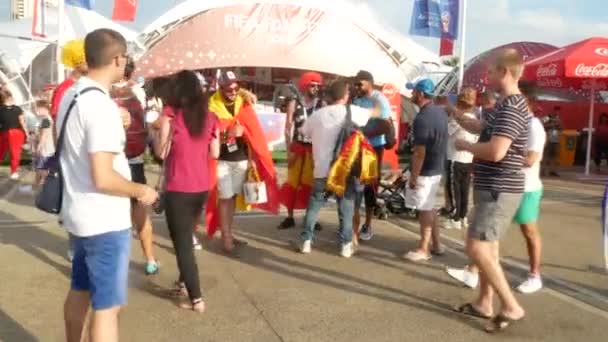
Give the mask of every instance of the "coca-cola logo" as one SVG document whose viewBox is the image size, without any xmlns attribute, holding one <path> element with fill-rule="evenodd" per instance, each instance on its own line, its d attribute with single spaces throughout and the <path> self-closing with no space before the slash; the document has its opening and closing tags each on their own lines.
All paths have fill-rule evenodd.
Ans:
<svg viewBox="0 0 608 342">
<path fill-rule="evenodd" d="M 608 47 L 600 47 L 595 50 L 595 53 L 601 56 L 608 57 Z"/>
<path fill-rule="evenodd" d="M 394 85 L 390 84 L 385 84 L 382 90 L 383 95 L 389 100 L 396 96 L 398 94 L 398 90 L 397 89 Z"/>
<path fill-rule="evenodd" d="M 537 73 L 536 73 L 538 78 L 547 77 L 553 77 L 557 75 L 557 65 L 553 63 L 545 65 L 538 66 Z"/>
<path fill-rule="evenodd" d="M 599 78 L 608 77 L 608 64 L 604 63 L 600 63 L 595 65 L 587 65 L 584 63 L 580 63 L 575 70 L 575 76 L 582 77 L 588 77 Z"/>
</svg>

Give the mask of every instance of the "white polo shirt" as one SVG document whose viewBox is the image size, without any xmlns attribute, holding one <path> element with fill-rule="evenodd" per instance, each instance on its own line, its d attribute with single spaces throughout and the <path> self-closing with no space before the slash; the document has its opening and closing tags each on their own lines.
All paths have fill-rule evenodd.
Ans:
<svg viewBox="0 0 608 342">
<path fill-rule="evenodd" d="M 346 118 L 346 105 L 331 105 L 322 108 L 314 112 L 305 122 L 301 128 L 300 131 L 311 139 L 313 147 L 314 173 L 314 178 L 327 178 L 333 157 L 334 150 L 337 140 Z M 351 105 L 352 121 L 359 126 L 365 126 L 370 118 L 371 111 L 362 107 Z"/>
<path fill-rule="evenodd" d="M 109 152 L 115 154 L 113 166 L 114 170 L 126 178 L 130 179 L 130 169 L 124 153 L 126 138 L 118 106 L 107 93 L 94 90 L 80 96 L 67 121 L 66 131 L 63 148 L 61 152 L 61 164 L 64 181 L 63 201 L 61 215 L 64 227 L 71 233 L 79 237 L 87 237 L 114 231 L 124 230 L 131 228 L 130 207 L 130 199 L 100 193 L 93 184 L 91 172 L 90 154 L 97 152 Z M 58 136 L 63 123 L 67 109 L 76 94 L 89 87 L 104 88 L 88 77 L 83 77 L 65 93 L 59 106 L 56 128 Z"/>
</svg>

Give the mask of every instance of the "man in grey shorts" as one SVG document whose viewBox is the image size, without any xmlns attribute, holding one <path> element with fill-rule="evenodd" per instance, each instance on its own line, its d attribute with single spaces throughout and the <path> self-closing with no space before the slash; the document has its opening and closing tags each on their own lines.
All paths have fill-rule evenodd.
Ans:
<svg viewBox="0 0 608 342">
<path fill-rule="evenodd" d="M 523 61 L 518 52 L 512 49 L 506 49 L 499 54 L 488 72 L 489 82 L 502 94 L 502 101 L 493 113 L 488 114 L 484 122 L 463 116 L 457 109 L 449 109 L 462 127 L 474 133 L 480 133 L 479 142 L 475 144 L 460 140 L 455 143 L 456 149 L 471 152 L 475 157 L 474 198 L 475 204 L 466 244 L 467 253 L 479 270 L 480 294 L 475 301 L 459 306 L 456 310 L 463 314 L 489 319 L 493 317 L 486 328 L 486 332 L 499 332 L 525 316 L 525 312 L 514 296 L 506 279 L 499 261 L 498 242 L 508 229 L 519 206 L 524 190 L 524 175 L 523 170 L 528 134 L 528 124 L 531 119 L 525 97 L 519 92 L 518 81 L 523 71 Z M 493 298 L 496 291 L 502 305 L 498 314 L 494 314 Z"/>
</svg>

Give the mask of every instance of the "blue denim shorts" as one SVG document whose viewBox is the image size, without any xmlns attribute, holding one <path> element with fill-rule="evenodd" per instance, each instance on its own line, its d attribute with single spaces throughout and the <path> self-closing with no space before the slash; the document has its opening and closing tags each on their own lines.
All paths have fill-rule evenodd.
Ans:
<svg viewBox="0 0 608 342">
<path fill-rule="evenodd" d="M 92 308 L 97 311 L 125 305 L 127 300 L 128 274 L 131 240 L 130 229 L 120 230 L 88 237 L 78 237 L 71 234 L 71 245 L 74 254 L 72 264 L 71 289 L 79 291 L 89 291 Z"/>
</svg>

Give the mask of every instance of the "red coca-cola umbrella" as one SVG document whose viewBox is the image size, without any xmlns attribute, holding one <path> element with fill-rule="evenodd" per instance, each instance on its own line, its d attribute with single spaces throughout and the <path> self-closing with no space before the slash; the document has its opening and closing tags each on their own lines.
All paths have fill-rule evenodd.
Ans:
<svg viewBox="0 0 608 342">
<path fill-rule="evenodd" d="M 608 90 L 608 38 L 594 37 L 564 47 L 527 61 L 523 79 L 536 81 L 540 87 L 555 88 L 571 88 L 577 90 L 590 90 L 589 136 L 587 142 L 587 153 L 585 175 L 589 174 L 593 125 L 593 118 L 596 90 Z"/>
</svg>

